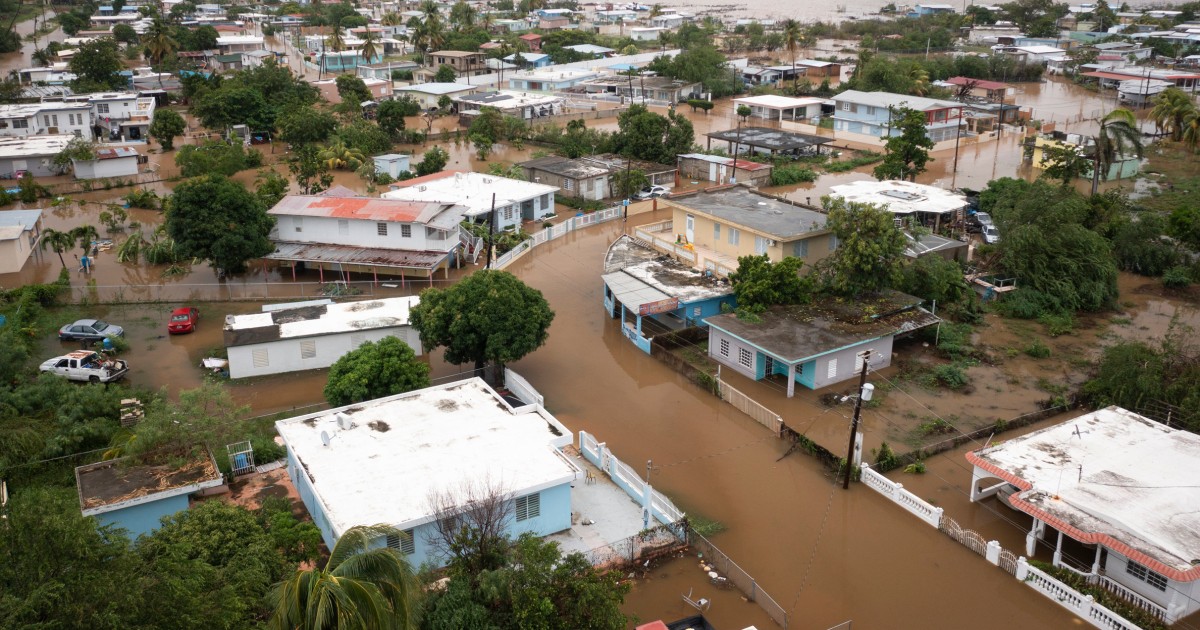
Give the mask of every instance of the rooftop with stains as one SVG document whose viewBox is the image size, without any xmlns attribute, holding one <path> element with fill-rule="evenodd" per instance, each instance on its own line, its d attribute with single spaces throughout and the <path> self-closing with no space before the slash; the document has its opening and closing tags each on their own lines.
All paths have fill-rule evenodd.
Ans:
<svg viewBox="0 0 1200 630">
<path fill-rule="evenodd" d="M 326 217 L 330 218 L 432 224 L 440 215 L 447 214 L 449 224 L 455 224 L 462 219 L 462 207 L 456 214 L 453 202 L 442 202 L 431 200 L 414 200 L 332 195 L 287 195 L 267 212 L 274 215 Z"/>
<path fill-rule="evenodd" d="M 732 289 L 728 282 L 719 280 L 639 242 L 629 235 L 622 235 L 610 247 L 605 256 L 604 275 L 621 273 L 670 297 L 677 298 L 684 303 L 724 296 L 732 294 Z"/>
<path fill-rule="evenodd" d="M 223 478 L 207 448 L 189 456 L 161 457 L 161 462 L 135 463 L 127 458 L 105 461 L 78 467 L 75 471 L 78 492 L 83 515 L 90 516 L 193 492 L 223 484 Z M 167 464 L 168 459 L 183 462 L 176 465 Z"/>
<path fill-rule="evenodd" d="M 383 328 L 389 328 L 408 325 L 411 309 L 420 301 L 417 296 L 400 297 L 333 304 L 309 305 L 273 310 L 268 312 L 226 316 L 224 327 L 225 345 L 230 346 L 248 345 L 283 339 L 297 338 Z"/>
<path fill-rule="evenodd" d="M 302 468 L 338 536 L 352 526 L 385 522 L 405 529 L 430 521 L 429 497 L 486 480 L 510 492 L 523 494 L 568 482 L 575 477 L 576 470 L 557 449 L 571 442 L 571 433 L 539 405 L 513 406 L 478 377 L 276 422 L 277 428 L 296 464 Z"/>
<path fill-rule="evenodd" d="M 1197 472 L 1200 468 L 1200 435 L 1169 427 L 1115 405 L 967 454 L 970 462 L 1016 485 L 1022 490 L 1010 499 L 1015 507 L 1044 520 L 1073 538 L 1104 544 L 1176 580 L 1200 580 L 1200 487 L 1197 483 Z"/>
</svg>

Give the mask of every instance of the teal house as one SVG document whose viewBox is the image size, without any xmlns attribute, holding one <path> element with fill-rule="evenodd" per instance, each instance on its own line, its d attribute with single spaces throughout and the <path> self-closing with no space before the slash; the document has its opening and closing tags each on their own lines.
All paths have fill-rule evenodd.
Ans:
<svg viewBox="0 0 1200 630">
<path fill-rule="evenodd" d="M 150 533 L 159 527 L 162 518 L 188 509 L 190 494 L 224 485 L 224 478 L 211 454 L 206 450 L 179 468 L 163 464 L 134 464 L 125 458 L 100 462 L 79 467 L 75 470 L 77 485 L 83 516 L 94 516 L 101 525 L 111 525 L 125 530 L 131 539 Z"/>
</svg>

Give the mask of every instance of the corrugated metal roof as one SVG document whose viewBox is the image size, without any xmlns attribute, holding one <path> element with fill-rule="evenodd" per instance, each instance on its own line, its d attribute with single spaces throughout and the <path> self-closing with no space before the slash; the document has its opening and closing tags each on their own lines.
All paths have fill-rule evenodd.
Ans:
<svg viewBox="0 0 1200 630">
<path fill-rule="evenodd" d="M 128 147 L 112 147 L 110 148 L 99 148 L 93 151 L 97 160 L 102 160 L 115 159 L 129 157 L 137 157 L 138 153 L 135 149 Z"/>
<path fill-rule="evenodd" d="M 285 197 L 270 210 L 268 214 L 294 216 L 315 216 L 337 218 L 398 222 L 413 222 L 440 226 L 448 220 L 451 225 L 461 220 L 463 214 L 452 212 L 454 204 L 367 197 L 353 197 L 310 195 L 290 195 Z M 437 219 L 448 211 L 455 215 L 442 222 Z"/>
<path fill-rule="evenodd" d="M 276 242 L 276 251 L 264 257 L 273 260 L 337 263 L 397 268 L 432 270 L 449 256 L 449 252 L 401 250 L 397 249 L 369 248 L 314 243 Z"/>
</svg>

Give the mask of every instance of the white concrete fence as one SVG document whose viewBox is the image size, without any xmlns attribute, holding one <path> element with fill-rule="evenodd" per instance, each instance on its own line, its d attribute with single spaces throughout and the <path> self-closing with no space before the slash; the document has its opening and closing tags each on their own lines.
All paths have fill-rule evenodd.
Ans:
<svg viewBox="0 0 1200 630">
<path fill-rule="evenodd" d="M 534 233 L 531 237 L 497 258 L 492 263 L 492 269 L 501 270 L 537 246 L 549 242 L 577 229 L 620 218 L 623 213 L 623 206 L 615 206 L 591 213 L 575 216 L 561 223 Z"/>
<path fill-rule="evenodd" d="M 997 541 L 989 541 L 982 545 L 976 543 L 982 541 L 978 534 L 958 528 L 956 523 L 944 515 L 943 509 L 935 506 L 904 489 L 902 484 L 893 482 L 864 463 L 860 466 L 862 483 L 908 511 L 924 522 L 945 532 L 952 538 L 980 554 L 989 562 L 1004 569 L 1035 590 L 1075 614 L 1095 627 L 1107 630 L 1140 630 L 1139 626 L 1096 602 L 1092 596 L 1080 593 L 1048 574 L 1029 564 L 1025 557 L 1019 557 L 1014 564 L 1010 559 L 1014 555 L 1003 549 Z M 944 525 L 943 519 L 951 522 Z"/>
<path fill-rule="evenodd" d="M 693 266 L 696 264 L 696 253 L 679 244 L 675 243 L 671 238 L 664 238 L 659 235 L 665 233 L 673 236 L 673 224 L 671 220 L 642 225 L 635 229 L 634 236 L 646 245 L 675 257 Z"/>
<path fill-rule="evenodd" d="M 579 450 L 584 457 L 603 471 L 620 487 L 636 501 L 646 503 L 646 491 L 650 497 L 649 505 L 652 516 L 664 525 L 672 525 L 684 518 L 685 513 L 676 506 L 666 496 L 650 487 L 633 468 L 616 457 L 604 442 L 598 442 L 595 437 L 584 431 L 579 431 Z"/>
</svg>

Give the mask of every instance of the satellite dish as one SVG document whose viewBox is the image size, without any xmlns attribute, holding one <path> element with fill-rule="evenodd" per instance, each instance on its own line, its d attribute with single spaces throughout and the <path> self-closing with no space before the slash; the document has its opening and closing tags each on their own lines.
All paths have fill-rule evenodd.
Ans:
<svg viewBox="0 0 1200 630">
<path fill-rule="evenodd" d="M 331 438 L 329 434 L 326 431 L 322 430 L 320 436 L 323 446 L 327 447 L 330 446 Z"/>
</svg>

